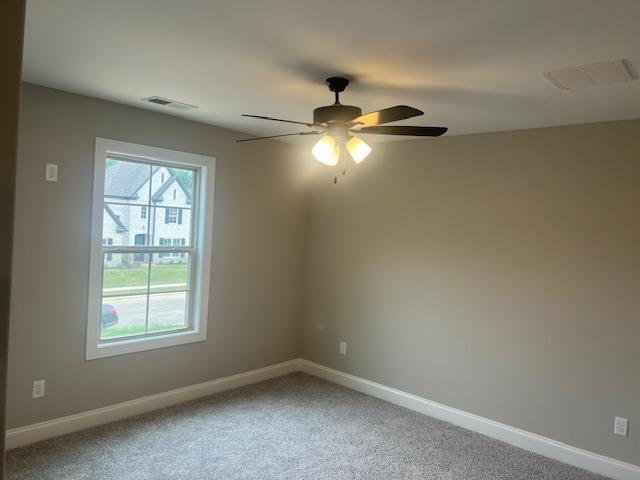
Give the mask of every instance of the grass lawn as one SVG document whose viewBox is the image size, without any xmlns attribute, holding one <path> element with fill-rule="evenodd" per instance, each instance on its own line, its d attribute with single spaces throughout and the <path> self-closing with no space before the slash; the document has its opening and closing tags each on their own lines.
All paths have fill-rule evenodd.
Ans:
<svg viewBox="0 0 640 480">
<path fill-rule="evenodd" d="M 136 286 L 146 286 L 148 277 L 148 267 L 137 267 L 135 268 L 105 268 L 103 279 L 103 288 L 131 287 Z M 157 265 L 153 264 L 151 267 L 151 285 L 167 284 L 186 283 L 188 274 L 188 266 L 185 264 L 163 265 Z"/>
<path fill-rule="evenodd" d="M 101 340 L 118 337 L 122 337 L 143 334 L 144 332 L 144 325 L 134 326 L 118 327 L 118 325 L 101 330 Z M 184 324 L 150 324 L 149 326 L 148 333 L 155 333 L 165 331 L 169 331 L 184 328 Z"/>
</svg>

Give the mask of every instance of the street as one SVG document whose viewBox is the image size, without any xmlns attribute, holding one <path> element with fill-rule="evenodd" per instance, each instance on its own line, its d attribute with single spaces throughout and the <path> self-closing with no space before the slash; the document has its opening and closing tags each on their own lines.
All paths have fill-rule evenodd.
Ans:
<svg viewBox="0 0 640 480">
<path fill-rule="evenodd" d="M 150 295 L 149 314 L 149 324 L 153 324 L 174 325 L 184 323 L 186 307 L 186 292 L 177 292 L 173 293 L 162 293 Z M 103 303 L 111 305 L 116 309 L 118 316 L 118 324 L 114 327 L 145 326 L 146 303 L 147 295 L 136 295 L 134 296 L 112 297 L 107 297 L 103 299 Z"/>
</svg>

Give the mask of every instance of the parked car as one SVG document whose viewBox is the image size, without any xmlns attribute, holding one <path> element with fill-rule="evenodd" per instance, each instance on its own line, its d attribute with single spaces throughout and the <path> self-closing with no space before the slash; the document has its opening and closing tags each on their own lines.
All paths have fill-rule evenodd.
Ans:
<svg viewBox="0 0 640 480">
<path fill-rule="evenodd" d="M 109 304 L 102 304 L 101 318 L 101 322 L 102 328 L 106 328 L 118 324 L 118 315 L 115 307 Z"/>
</svg>

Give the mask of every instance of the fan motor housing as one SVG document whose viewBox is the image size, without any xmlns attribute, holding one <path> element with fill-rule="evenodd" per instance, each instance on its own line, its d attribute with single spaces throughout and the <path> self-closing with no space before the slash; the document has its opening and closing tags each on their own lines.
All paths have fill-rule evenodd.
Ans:
<svg viewBox="0 0 640 480">
<path fill-rule="evenodd" d="M 346 123 L 362 115 L 362 111 L 359 107 L 339 104 L 332 105 L 315 108 L 313 114 L 314 124 L 328 123 L 337 123 L 335 122 Z"/>
</svg>

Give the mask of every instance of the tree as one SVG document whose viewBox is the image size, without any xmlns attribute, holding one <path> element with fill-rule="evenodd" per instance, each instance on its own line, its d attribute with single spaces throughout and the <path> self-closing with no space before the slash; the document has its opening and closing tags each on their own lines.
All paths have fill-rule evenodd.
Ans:
<svg viewBox="0 0 640 480">
<path fill-rule="evenodd" d="M 193 185 L 193 172 L 188 170 L 176 170 L 175 173 L 178 179 L 185 189 L 191 190 Z"/>
</svg>

